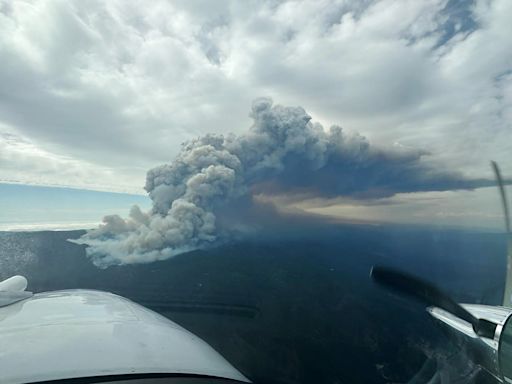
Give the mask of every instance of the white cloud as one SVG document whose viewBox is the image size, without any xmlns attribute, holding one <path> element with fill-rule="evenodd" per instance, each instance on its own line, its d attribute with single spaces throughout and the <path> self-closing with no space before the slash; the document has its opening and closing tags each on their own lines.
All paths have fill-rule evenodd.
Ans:
<svg viewBox="0 0 512 384">
<path fill-rule="evenodd" d="M 49 152 L 37 146 L 29 139 L 18 135 L 5 127 L 0 126 L 0 162 L 1 166 L 0 183 L 27 184 L 77 188 L 110 191 L 125 192 L 139 194 L 144 192 L 142 187 L 136 187 L 136 182 L 142 185 L 144 181 L 145 170 L 139 169 L 114 169 L 83 161 Z"/>
</svg>

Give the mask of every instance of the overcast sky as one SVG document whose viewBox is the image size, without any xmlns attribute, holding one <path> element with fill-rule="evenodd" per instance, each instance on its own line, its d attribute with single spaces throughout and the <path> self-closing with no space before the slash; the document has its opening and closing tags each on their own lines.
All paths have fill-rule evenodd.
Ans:
<svg viewBox="0 0 512 384">
<path fill-rule="evenodd" d="M 31 2 L 0 0 L 0 182 L 81 188 L 142 194 L 147 169 L 173 160 L 183 142 L 206 133 L 244 133 L 251 124 L 249 113 L 252 99 L 267 95 L 277 104 L 303 107 L 315 120 L 326 126 L 338 124 L 348 131 L 356 131 L 367 137 L 373 145 L 411 147 L 432 153 L 424 160 L 437 166 L 459 171 L 470 177 L 491 177 L 489 162 L 493 158 L 512 173 L 512 22 L 512 0 L 456 1 L 418 0 L 348 1 L 59 1 L 55 0 Z M 497 219 L 500 208 L 489 213 L 495 193 L 470 192 L 467 202 L 484 201 L 472 218 L 484 215 Z M 417 196 L 423 202 L 448 198 L 437 210 L 445 212 L 450 205 L 456 211 L 446 213 L 447 218 L 468 213 L 447 203 L 463 196 L 449 193 Z M 316 212 L 322 213 L 326 202 L 314 202 Z M 400 201 L 410 209 L 412 199 L 409 195 Z"/>
</svg>

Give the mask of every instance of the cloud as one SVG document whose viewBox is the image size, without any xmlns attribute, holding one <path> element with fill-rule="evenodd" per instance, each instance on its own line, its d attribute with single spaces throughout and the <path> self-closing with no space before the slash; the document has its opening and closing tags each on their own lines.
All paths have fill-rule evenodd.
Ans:
<svg viewBox="0 0 512 384">
<path fill-rule="evenodd" d="M 88 244 L 87 252 L 96 265 L 103 266 L 114 264 L 140 263 L 166 259 L 180 253 L 217 244 L 232 237 L 240 228 L 256 201 L 252 198 L 254 194 L 295 194 L 328 197 L 383 198 L 406 192 L 470 189 L 492 185 L 494 180 L 465 178 L 462 174 L 434 169 L 420 161 L 426 153 L 420 151 L 386 150 L 371 146 L 365 138 L 356 134 L 345 133 L 339 126 L 332 126 L 327 132 L 320 124 L 311 122 L 311 118 L 303 108 L 274 105 L 269 98 L 260 98 L 253 102 L 251 114 L 254 122 L 248 133 L 239 136 L 231 135 L 208 134 L 186 143 L 172 163 L 153 168 L 148 172 L 145 187 L 153 203 L 152 211 L 145 213 L 134 205 L 127 220 L 115 215 L 105 217 L 103 225 L 83 236 L 77 243 Z M 252 216 L 250 221 L 255 222 L 257 218 Z"/>
<path fill-rule="evenodd" d="M 142 194 L 144 190 L 140 187 L 133 187 L 133 181 L 138 179 L 141 183 L 144 178 L 144 172 L 134 172 L 133 168 L 128 172 L 119 168 L 114 169 L 83 161 L 79 161 L 73 158 L 53 153 L 41 148 L 28 138 L 21 136 L 11 129 L 0 125 L 0 162 L 1 166 L 0 183 L 39 185 L 67 187 L 105 191 L 127 192 Z"/>
<path fill-rule="evenodd" d="M 145 171 L 179 155 L 181 143 L 212 132 L 243 135 L 250 122 L 246 108 L 254 97 L 266 94 L 286 105 L 305 105 L 313 119 L 327 126 L 341 122 L 348 130 L 360 132 L 375 146 L 409 148 L 409 156 L 420 156 L 424 167 L 467 175 L 474 181 L 489 176 L 488 161 L 492 158 L 505 166 L 512 161 L 512 48 L 510 44 L 512 3 L 508 0 L 476 1 L 433 0 L 425 3 L 411 0 L 351 1 L 347 0 L 238 2 L 234 1 L 153 1 L 149 7 L 137 0 L 87 1 L 0 1 L 0 132 L 14 135 L 15 139 L 0 137 L 0 180 L 33 184 L 58 185 L 105 190 L 140 192 Z M 320 192 L 283 174 L 266 179 L 266 185 L 253 185 L 254 193 L 263 186 L 266 193 L 293 193 L 292 198 L 330 199 L 346 186 L 325 183 Z M 378 191 L 371 186 L 372 170 L 367 168 L 368 188 L 358 192 L 345 190 L 344 202 L 368 204 L 368 197 L 388 195 L 398 188 L 411 189 L 398 181 Z M 495 201 L 491 196 L 481 210 L 492 209 Z M 408 212 L 422 208 L 420 201 L 414 202 Z M 414 147 L 430 152 L 430 157 L 414 151 Z M 392 162 L 386 149 L 382 161 Z M 353 177 L 345 170 L 346 181 Z M 392 221 L 395 210 L 387 216 Z"/>
<path fill-rule="evenodd" d="M 512 5 L 508 0 L 459 2 L 438 0 L 427 2 L 405 0 L 361 1 L 325 0 L 319 1 L 251 2 L 221 1 L 213 3 L 156 1 L 149 7 L 134 1 L 46 1 L 30 2 L 1 0 L 0 5 L 0 121 L 45 151 L 96 167 L 123 170 L 118 174 L 135 173 L 165 161 L 179 152 L 181 143 L 211 131 L 241 133 L 247 124 L 246 107 L 254 97 L 264 94 L 291 105 L 307 105 L 310 114 L 327 125 L 341 121 L 349 128 L 363 133 L 373 141 L 389 145 L 397 141 L 407 146 L 427 149 L 434 154 L 429 161 L 480 176 L 486 174 L 488 158 L 493 158 L 504 163 L 511 160 L 508 144 L 511 140 L 511 70 L 512 50 L 509 43 L 512 26 L 508 20 Z M 115 171 L 110 182 L 124 190 L 124 184 Z M 59 172 L 47 166 L 48 182 L 57 177 Z M 138 188 L 140 178 L 134 177 L 131 187 Z"/>
</svg>

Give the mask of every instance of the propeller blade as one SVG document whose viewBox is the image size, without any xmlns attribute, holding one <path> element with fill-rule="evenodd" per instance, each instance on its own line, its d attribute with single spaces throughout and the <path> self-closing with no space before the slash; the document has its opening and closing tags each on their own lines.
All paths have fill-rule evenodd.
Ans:
<svg viewBox="0 0 512 384">
<path fill-rule="evenodd" d="M 476 334 L 482 337 L 493 339 L 496 326 L 497 325 L 484 319 L 479 319 L 475 317 L 460 305 L 439 289 L 433 285 L 414 276 L 398 271 L 384 267 L 374 266 L 371 271 L 371 276 L 373 280 L 379 284 L 403 294 L 410 296 L 430 306 L 436 306 L 466 321 L 471 324 Z"/>
<path fill-rule="evenodd" d="M 505 188 L 502 176 L 498 164 L 494 161 L 490 161 L 493 168 L 500 193 L 504 215 L 506 232 L 509 233 L 511 232 L 510 221 L 510 217 L 508 203 L 506 195 Z"/>
<path fill-rule="evenodd" d="M 512 239 L 510 218 L 509 207 L 504 183 L 499 166 L 495 161 L 490 161 L 493 169 L 500 193 L 505 224 L 505 228 L 507 235 L 507 264 L 505 286 L 503 297 L 503 306 L 509 307 L 512 306 Z"/>
</svg>

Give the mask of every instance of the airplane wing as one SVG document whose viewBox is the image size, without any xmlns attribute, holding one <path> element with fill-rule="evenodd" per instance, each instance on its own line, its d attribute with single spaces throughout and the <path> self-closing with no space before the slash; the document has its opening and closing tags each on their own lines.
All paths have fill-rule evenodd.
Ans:
<svg viewBox="0 0 512 384">
<path fill-rule="evenodd" d="M 0 382 L 8 384 L 35 383 L 63 380 L 67 383 L 79 378 L 83 382 L 109 382 L 113 378 L 141 378 L 142 381 L 129 381 L 142 383 L 144 378 L 159 379 L 165 378 L 167 382 L 191 382 L 183 379 L 192 378 L 194 383 L 211 382 L 250 382 L 209 345 L 193 334 L 171 321 L 146 308 L 117 295 L 99 291 L 85 290 L 67 290 L 35 294 L 22 300 L 0 307 Z"/>
</svg>

